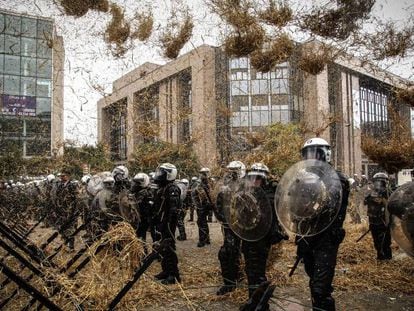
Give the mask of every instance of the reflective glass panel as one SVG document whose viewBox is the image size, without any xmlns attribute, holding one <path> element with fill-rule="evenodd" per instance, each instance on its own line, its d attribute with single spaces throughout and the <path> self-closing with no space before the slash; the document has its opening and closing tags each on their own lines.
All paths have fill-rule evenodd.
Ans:
<svg viewBox="0 0 414 311">
<path fill-rule="evenodd" d="M 19 95 L 20 85 L 20 77 L 18 76 L 5 75 L 4 78 L 4 93 L 10 95 Z"/>
<path fill-rule="evenodd" d="M 5 60 L 4 69 L 5 73 L 10 74 L 16 75 L 20 75 L 20 56 L 6 55 L 5 56 Z"/>
<path fill-rule="evenodd" d="M 35 78 L 23 77 L 21 79 L 21 95 L 28 96 L 36 96 L 36 80 Z"/>
<path fill-rule="evenodd" d="M 22 36 L 26 37 L 30 37 L 34 38 L 36 37 L 37 29 L 37 20 L 35 19 L 24 17 L 22 19 Z"/>
<path fill-rule="evenodd" d="M 30 38 L 26 38 L 22 37 L 21 40 L 21 54 L 27 56 L 31 56 L 35 57 L 36 55 L 36 39 Z"/>
</svg>

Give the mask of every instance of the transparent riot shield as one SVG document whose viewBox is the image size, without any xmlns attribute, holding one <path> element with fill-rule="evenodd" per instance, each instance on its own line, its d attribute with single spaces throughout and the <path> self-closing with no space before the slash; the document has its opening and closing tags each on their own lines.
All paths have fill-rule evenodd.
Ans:
<svg viewBox="0 0 414 311">
<path fill-rule="evenodd" d="M 342 188 L 340 179 L 335 170 L 328 163 L 316 160 L 303 160 L 293 165 L 282 177 L 278 185 L 275 196 L 275 205 L 276 213 L 281 224 L 289 232 L 301 236 L 314 236 L 324 231 L 330 226 L 337 216 L 340 209 L 342 194 Z"/>
<path fill-rule="evenodd" d="M 414 257 L 414 182 L 409 182 L 400 187 L 392 193 L 388 201 L 387 210 L 389 214 L 389 218 L 392 237 L 398 244 L 409 256 Z"/>
<path fill-rule="evenodd" d="M 93 196 L 96 196 L 99 191 L 103 189 L 103 179 L 106 177 L 112 177 L 111 172 L 109 172 L 105 171 L 92 176 L 89 181 L 87 187 L 87 192 Z"/>
<path fill-rule="evenodd" d="M 229 185 L 224 189 L 224 199 L 222 200 L 224 217 L 227 223 L 236 235 L 242 239 L 248 241 L 257 241 L 263 238 L 270 230 L 272 222 L 272 212 L 270 204 L 265 193 L 261 187 L 253 187 L 248 180 L 243 179 L 240 182 L 239 186 Z"/>
</svg>

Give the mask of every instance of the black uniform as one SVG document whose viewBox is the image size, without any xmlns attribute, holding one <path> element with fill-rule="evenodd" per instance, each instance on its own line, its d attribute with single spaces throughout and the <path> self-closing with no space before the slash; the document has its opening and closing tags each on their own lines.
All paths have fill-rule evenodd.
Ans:
<svg viewBox="0 0 414 311">
<path fill-rule="evenodd" d="M 141 188 L 137 186 L 136 188 L 132 188 L 132 192 L 134 193 L 136 201 L 137 201 L 138 210 L 140 217 L 140 222 L 136 229 L 137 236 L 145 242 L 146 238 L 147 232 L 151 226 L 153 217 L 153 200 L 151 192 L 146 188 Z"/>
<path fill-rule="evenodd" d="M 212 205 L 210 193 L 210 186 L 207 179 L 202 179 L 194 188 L 192 192 L 192 200 L 196 210 L 197 214 L 197 223 L 199 231 L 199 241 L 197 246 L 201 247 L 211 243 L 210 242 L 209 229 L 207 219 L 209 214 L 212 209 Z"/>
<path fill-rule="evenodd" d="M 157 191 L 154 199 L 154 208 L 159 212 L 157 216 L 156 230 L 160 233 L 161 238 L 161 242 L 164 246 L 160 251 L 162 272 L 154 277 L 158 279 L 162 279 L 164 284 L 174 284 L 176 279 L 180 283 L 180 277 L 178 267 L 178 258 L 176 254 L 175 237 L 174 235 L 177 227 L 177 212 L 180 207 L 180 188 L 172 182 L 164 182 Z"/>
<path fill-rule="evenodd" d="M 276 213 L 274 207 L 274 198 L 277 184 L 273 182 L 266 182 L 263 180 L 264 184 L 262 188 L 264 190 L 258 189 L 253 191 L 254 196 L 259 197 L 265 193 L 268 203 L 268 208 L 271 208 L 272 214 L 272 222 L 270 230 L 262 239 L 255 241 L 250 241 L 242 240 L 242 244 L 241 248 L 245 261 L 245 271 L 247 276 L 249 288 L 249 298 L 251 298 L 253 293 L 258 286 L 267 280 L 265 273 L 266 273 L 266 263 L 271 245 L 279 242 L 284 239 L 288 239 L 288 237 L 281 232 L 283 232 L 277 219 Z"/>
<path fill-rule="evenodd" d="M 369 226 L 377 253 L 377 260 L 387 260 L 392 258 L 391 241 L 390 227 L 386 224 L 385 213 L 388 197 L 388 193 L 386 192 L 380 193 L 374 190 L 365 197 L 364 203 L 368 208 L 368 214 L 370 226 Z"/>
<path fill-rule="evenodd" d="M 74 248 L 74 237 L 70 235 L 72 235 L 76 229 L 76 222 L 78 214 L 77 207 L 77 185 L 70 180 L 66 182 L 62 181 L 58 182 L 56 192 L 56 202 L 54 211 L 56 216 L 56 220 L 55 224 L 56 228 L 62 236 L 66 243 L 70 248 Z"/>
<path fill-rule="evenodd" d="M 231 192 L 237 190 L 238 185 L 236 180 L 231 180 L 227 178 L 225 182 L 217 196 L 216 203 L 217 211 L 216 217 L 222 224 L 223 240 L 223 244 L 220 249 L 218 254 L 218 258 L 220 262 L 221 269 L 224 285 L 217 291 L 217 295 L 222 295 L 235 289 L 237 282 L 241 275 L 240 261 L 241 259 L 241 240 L 230 228 L 224 216 L 224 209 L 225 205 L 228 205 L 231 198 Z"/>
<path fill-rule="evenodd" d="M 348 180 L 342 173 L 338 172 L 342 187 L 342 199 L 339 212 L 335 220 L 326 230 L 319 234 L 311 237 L 296 237 L 297 251 L 297 255 L 303 259 L 306 272 L 310 279 L 309 283 L 312 299 L 312 303 L 314 310 L 326 310 L 328 311 L 335 310 L 335 301 L 331 295 L 333 291 L 332 283 L 334 276 L 338 249 L 345 236 L 345 231 L 342 227 L 346 214 L 350 189 Z"/>
</svg>

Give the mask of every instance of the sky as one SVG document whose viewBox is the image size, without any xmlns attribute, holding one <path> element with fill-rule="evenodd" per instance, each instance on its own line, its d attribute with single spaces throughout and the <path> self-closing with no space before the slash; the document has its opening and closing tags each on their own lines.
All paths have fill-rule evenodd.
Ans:
<svg viewBox="0 0 414 311">
<path fill-rule="evenodd" d="M 112 81 L 147 61 L 163 64 L 169 61 L 162 57 L 157 42 L 157 35 L 167 23 L 171 6 L 177 6 L 178 0 L 158 0 L 154 1 L 136 0 L 111 0 L 124 8 L 127 18 L 131 18 L 135 13 L 151 8 L 154 15 L 155 25 L 155 31 L 147 43 L 135 42 L 133 47 L 121 58 L 113 58 L 103 39 L 103 33 L 110 18 L 108 14 L 91 11 L 81 18 L 68 17 L 54 4 L 55 0 L 0 0 L 0 9 L 54 18 L 57 30 L 57 34 L 63 36 L 65 48 L 64 101 L 64 138 L 79 144 L 95 144 L 97 139 L 97 124 L 96 103 L 103 95 L 112 92 Z M 188 5 L 193 16 L 195 26 L 192 38 L 184 47 L 180 55 L 202 44 L 220 45 L 225 29 L 218 19 L 210 14 L 203 0 L 180 0 Z M 374 15 L 382 19 L 391 19 L 403 23 L 414 16 L 414 0 L 377 0 L 374 9 Z M 388 70 L 405 78 L 412 78 L 414 66 L 414 57 L 410 56 L 393 64 Z M 291 0 L 305 6 L 323 2 L 322 0 Z"/>
</svg>

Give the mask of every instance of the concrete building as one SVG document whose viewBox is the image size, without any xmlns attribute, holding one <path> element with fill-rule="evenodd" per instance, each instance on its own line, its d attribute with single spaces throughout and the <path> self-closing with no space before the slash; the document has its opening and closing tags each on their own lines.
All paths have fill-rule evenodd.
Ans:
<svg viewBox="0 0 414 311">
<path fill-rule="evenodd" d="M 174 143 L 183 143 L 191 141 L 202 165 L 209 166 L 226 163 L 234 152 L 243 152 L 245 148 L 245 133 L 276 122 L 284 123 L 302 121 L 314 129 L 326 125 L 331 114 L 341 120 L 326 127 L 321 136 L 331 142 L 335 166 L 348 174 L 371 174 L 377 167 L 368 161 L 361 151 L 361 134 L 367 132 L 380 135 L 389 129 L 387 105 L 393 98 L 393 87 L 404 83 L 402 79 L 384 71 L 364 65 L 356 58 L 340 59 L 328 65 L 317 75 L 310 75 L 299 70 L 295 60 L 281 64 L 268 73 L 259 72 L 252 68 L 248 58 L 229 59 L 219 47 L 203 45 L 162 66 L 150 63 L 146 63 L 113 82 L 113 93 L 98 101 L 98 140 L 110 145 L 114 159 L 123 162 L 130 158 L 137 144 L 146 141 L 157 139 Z M 398 105 L 402 114 L 409 116 L 409 109 Z"/>
<path fill-rule="evenodd" d="M 53 19 L 16 13 L 0 10 L 0 155 L 7 152 L 19 150 L 24 157 L 37 156 L 48 156 L 57 155 L 63 152 L 63 84 L 64 50 L 62 37 L 56 35 Z"/>
</svg>

